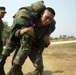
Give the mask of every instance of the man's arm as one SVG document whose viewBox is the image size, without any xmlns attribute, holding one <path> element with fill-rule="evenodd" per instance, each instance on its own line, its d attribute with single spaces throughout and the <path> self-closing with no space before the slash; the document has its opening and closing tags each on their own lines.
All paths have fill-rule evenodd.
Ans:
<svg viewBox="0 0 76 75">
<path fill-rule="evenodd" d="M 26 33 L 34 37 L 34 30 L 33 26 L 31 27 L 24 28 L 22 29 L 18 29 L 15 34 L 16 37 L 24 35 Z"/>
</svg>

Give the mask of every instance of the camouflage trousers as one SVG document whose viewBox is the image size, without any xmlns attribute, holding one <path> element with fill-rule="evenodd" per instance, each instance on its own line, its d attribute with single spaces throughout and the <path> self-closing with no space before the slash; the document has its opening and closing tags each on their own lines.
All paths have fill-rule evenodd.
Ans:
<svg viewBox="0 0 76 75">
<path fill-rule="evenodd" d="M 42 75 L 43 73 L 43 68 L 44 68 L 43 64 L 43 60 L 42 56 L 36 48 L 34 48 L 36 47 L 32 48 L 31 53 L 30 51 L 29 57 L 33 64 L 35 68 L 34 75 Z"/>
<path fill-rule="evenodd" d="M 17 38 L 14 36 L 14 32 L 13 34 L 12 32 L 9 38 L 3 51 L 2 54 L 8 57 L 10 54 L 11 53 L 15 50 L 18 45 L 19 47 L 19 38 Z"/>
<path fill-rule="evenodd" d="M 3 49 L 3 44 L 1 39 L 0 41 L 0 57 L 1 57 Z"/>
<path fill-rule="evenodd" d="M 20 41 L 20 46 L 18 51 L 13 61 L 13 64 L 18 65 L 20 65 L 22 68 L 22 66 L 24 63 L 27 57 L 29 57 L 33 64 L 35 68 L 36 68 L 34 73 L 36 74 L 34 75 L 42 75 L 43 71 L 43 61 L 42 56 L 35 47 L 32 47 L 33 42 L 32 44 L 32 42 L 34 39 L 35 38 L 27 34 L 26 34 L 23 36 L 22 37 Z M 17 74 L 9 74 L 12 75 L 19 75 Z M 11 68 L 10 71 L 8 72 L 11 72 Z M 12 65 L 12 67 L 13 67 L 13 66 Z M 17 72 L 17 69 L 16 70 Z M 16 73 L 16 72 L 15 71 L 15 73 Z"/>
<path fill-rule="evenodd" d="M 1 45 L 0 50 L 0 57 L 1 57 L 3 49 Z"/>
</svg>

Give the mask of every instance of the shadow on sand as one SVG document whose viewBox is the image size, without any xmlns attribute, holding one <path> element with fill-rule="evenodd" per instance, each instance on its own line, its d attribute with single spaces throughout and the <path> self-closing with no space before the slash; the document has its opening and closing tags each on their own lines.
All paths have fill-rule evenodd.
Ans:
<svg viewBox="0 0 76 75">
<path fill-rule="evenodd" d="M 47 70 L 43 72 L 43 75 L 52 75 L 54 73 L 61 73 L 65 72 L 61 70 L 53 71 L 52 71 Z M 34 75 L 34 73 L 32 72 L 27 73 L 29 74 L 23 74 L 26 75 Z"/>
</svg>

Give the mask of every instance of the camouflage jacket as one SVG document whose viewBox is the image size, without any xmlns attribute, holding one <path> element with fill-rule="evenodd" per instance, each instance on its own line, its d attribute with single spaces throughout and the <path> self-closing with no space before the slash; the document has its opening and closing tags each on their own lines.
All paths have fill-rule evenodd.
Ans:
<svg viewBox="0 0 76 75">
<path fill-rule="evenodd" d="M 0 46 L 2 46 L 2 35 L 4 27 L 4 25 L 1 19 L 0 21 Z"/>
<path fill-rule="evenodd" d="M 25 7 L 21 7 L 13 17 L 14 18 L 12 27 L 12 31 L 13 31 L 18 28 L 20 29 L 20 28 L 24 27 L 28 27 L 32 25 L 36 22 L 36 19 L 37 21 L 40 16 L 39 12 L 40 14 L 40 11 L 36 11 L 33 7 L 34 6 L 27 6 Z M 36 10 L 43 10 L 47 7 L 44 6 L 42 7 L 40 9 L 40 7 Z"/>
<path fill-rule="evenodd" d="M 54 19 L 48 26 L 38 27 L 36 25 L 35 30 L 35 38 L 32 45 L 32 49 L 34 49 L 40 51 L 41 54 L 46 46 L 47 47 L 48 47 L 50 43 L 49 44 L 45 43 L 44 38 L 46 36 L 48 36 L 48 38 L 46 39 L 50 40 L 48 39 L 52 32 L 54 32 L 55 28 L 56 21 Z M 49 42 L 50 42 L 50 41 L 49 40 Z"/>
<path fill-rule="evenodd" d="M 42 40 L 45 35 L 47 35 L 49 37 L 54 30 L 55 30 L 55 26 L 56 22 L 54 19 L 48 26 L 44 26 L 40 27 L 36 26 L 34 27 L 35 31 L 35 37 Z"/>
<path fill-rule="evenodd" d="M 12 27 L 11 28 L 11 33 L 12 31 L 13 33 L 17 30 L 20 29 L 31 26 L 35 23 L 36 19 L 37 21 L 40 16 L 40 13 L 46 9 L 46 6 L 45 6 L 43 1 L 38 1 L 36 2 L 31 4 L 31 6 L 21 7 L 13 17 L 14 18 Z M 18 30 L 17 32 L 19 33 Z M 14 31 L 14 32 L 13 32 L 13 31 Z"/>
<path fill-rule="evenodd" d="M 12 27 L 11 31 L 14 33 L 12 35 L 15 33 L 16 30 L 16 36 L 19 37 L 20 36 L 19 33 L 20 29 L 27 27 L 29 27 L 29 25 L 33 25 L 35 22 L 39 17 L 39 16 L 35 10 L 30 6 L 26 7 L 24 7 L 20 8 L 16 14 L 15 13 Z M 39 27 L 35 26 L 34 28 L 35 30 L 35 34 L 36 40 L 42 40 L 45 35 L 49 36 L 54 30 L 55 28 L 55 20 L 53 20 L 53 22 L 47 26 L 43 27 Z M 53 25 L 53 23 L 54 23 L 54 24 Z M 13 32 L 13 31 L 14 31 L 15 32 Z"/>
<path fill-rule="evenodd" d="M 54 30 L 55 30 L 55 26 L 56 22 L 54 19 L 48 26 L 44 26 L 40 27 L 36 26 L 34 27 L 35 31 L 35 41 L 33 42 L 37 42 L 37 43 L 42 41 L 45 35 L 47 35 L 49 37 Z"/>
</svg>

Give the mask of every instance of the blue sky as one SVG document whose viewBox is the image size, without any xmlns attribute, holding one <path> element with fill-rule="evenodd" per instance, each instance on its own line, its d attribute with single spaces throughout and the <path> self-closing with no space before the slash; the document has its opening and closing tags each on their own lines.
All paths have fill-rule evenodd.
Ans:
<svg viewBox="0 0 76 75">
<path fill-rule="evenodd" d="M 56 14 L 55 19 L 57 23 L 56 24 L 56 31 L 55 29 L 54 34 L 53 32 L 51 36 L 54 37 L 59 37 L 61 35 L 66 35 L 71 36 L 72 34 L 75 38 L 76 36 L 76 0 L 44 0 L 44 5 L 45 3 L 46 7 L 51 7 L 55 10 Z M 5 22 L 6 20 L 11 27 L 13 19 L 12 17 L 20 7 L 32 5 L 30 4 L 39 0 L 0 0 L 0 6 L 5 6 L 6 8 L 7 13 L 3 19 Z"/>
</svg>

